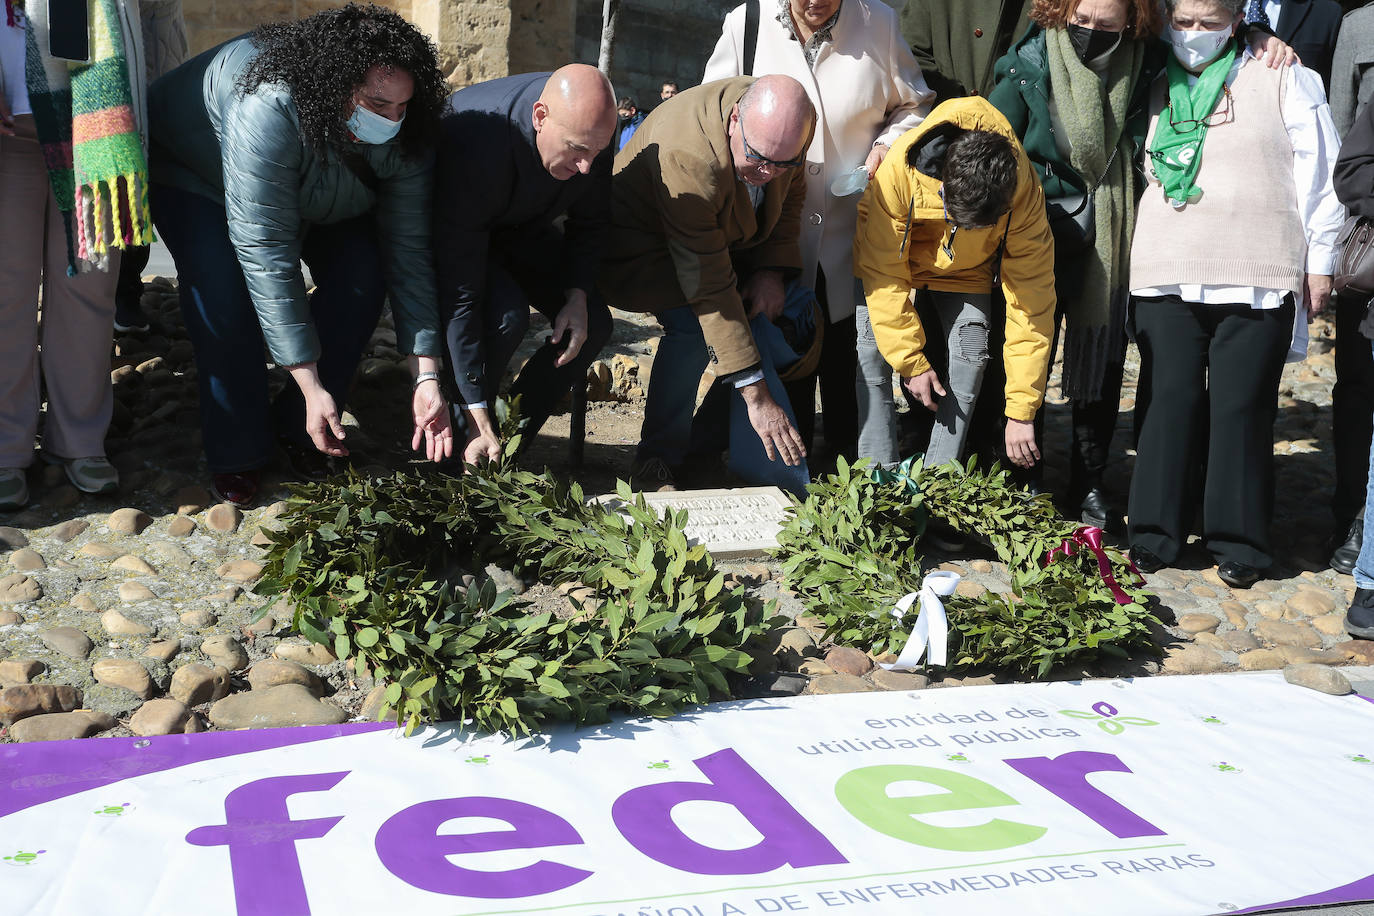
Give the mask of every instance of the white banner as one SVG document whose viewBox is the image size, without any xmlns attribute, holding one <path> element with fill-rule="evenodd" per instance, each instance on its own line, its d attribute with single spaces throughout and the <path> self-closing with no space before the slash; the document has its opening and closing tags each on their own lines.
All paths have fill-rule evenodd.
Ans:
<svg viewBox="0 0 1374 916">
<path fill-rule="evenodd" d="M 1368 801 L 1374 797 L 1374 705 L 1357 695 L 1337 698 L 1294 687 L 1272 673 L 857 694 L 720 704 L 667 720 L 633 720 L 516 743 L 434 728 L 407 739 L 396 729 L 350 726 L 0 746 L 0 914 L 407 914 L 567 914 L 571 916 L 726 916 L 766 914 L 1208 914 L 1295 903 L 1334 903 L 1374 898 L 1374 845 L 1368 838 Z"/>
</svg>

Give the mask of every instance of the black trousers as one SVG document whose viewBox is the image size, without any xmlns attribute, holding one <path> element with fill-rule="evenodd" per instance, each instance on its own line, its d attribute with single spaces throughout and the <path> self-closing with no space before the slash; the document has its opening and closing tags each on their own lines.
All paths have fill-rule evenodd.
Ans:
<svg viewBox="0 0 1374 916">
<path fill-rule="evenodd" d="M 1338 533 L 1343 536 L 1350 523 L 1364 509 L 1368 475 L 1371 440 L 1374 430 L 1374 357 L 1371 353 L 1370 340 L 1361 333 L 1359 327 L 1366 313 L 1366 299 L 1358 296 L 1337 295 L 1335 311 L 1336 336 L 1335 353 L 1336 381 L 1333 390 L 1333 437 L 1336 471 L 1336 479 L 1332 505 Z"/>
<path fill-rule="evenodd" d="M 1204 542 L 1219 562 L 1237 561 L 1263 570 L 1271 564 L 1269 533 L 1274 501 L 1273 436 L 1279 382 L 1293 327 L 1294 304 L 1290 296 L 1280 308 L 1267 310 L 1187 303 L 1173 296 L 1135 301 L 1132 306 L 1136 341 L 1141 353 L 1141 374 L 1149 377 L 1150 403 L 1141 428 L 1129 502 L 1130 545 L 1148 550 L 1167 563 L 1175 562 L 1185 544 L 1197 502 L 1197 468 L 1205 464 L 1202 494 Z"/>
<path fill-rule="evenodd" d="M 1112 358 L 1106 365 L 1099 399 L 1090 401 L 1072 399 L 1072 427 L 1068 500 L 1077 503 L 1091 488 L 1102 488 L 1119 411 L 1120 394 L 1124 376 L 1125 336 L 1123 328 Z M 1013 480 L 1022 485 L 1042 483 L 1044 473 L 1044 459 L 1028 469 L 1018 468 L 1005 455 L 1005 397 L 984 397 L 978 402 L 970 436 L 970 450 L 980 455 L 980 464 L 986 467 L 995 459 L 1010 470 Z M 1006 379 L 1003 355 L 1005 341 L 1005 303 L 1000 287 L 994 287 L 994 314 L 991 321 L 989 349 L 996 356 L 989 363 L 983 386 L 985 392 L 1003 393 Z M 1034 419 L 1036 440 L 1043 454 L 1047 446 L 1045 439 L 1045 408 L 1043 404 Z M 1063 317 L 1062 308 L 1056 312 L 1050 357 L 1051 368 L 1058 348 Z M 1068 273 L 1082 268 L 1057 266 L 1056 273 Z"/>
<path fill-rule="evenodd" d="M 484 307 L 485 393 L 489 405 L 495 400 L 505 370 L 529 329 L 531 305 L 552 323 L 566 301 L 561 274 L 548 266 L 562 263 L 562 234 L 546 234 L 537 239 L 526 238 L 503 245 L 494 237 L 488 259 Z M 611 335 L 612 321 L 608 307 L 595 289 L 587 291 L 587 338 L 575 359 L 562 367 L 554 366 L 567 341 L 557 344 L 546 341 L 525 363 L 509 394 L 521 397 L 521 416 L 529 420 L 524 434 L 527 446 L 573 384 L 581 382 Z M 457 350 L 456 338 L 448 339 L 448 356 L 455 372 L 466 371 L 452 356 Z M 449 336 L 454 335 L 454 324 L 450 319 Z"/>
<path fill-rule="evenodd" d="M 786 383 L 785 387 L 797 420 L 798 430 L 809 453 L 813 452 L 815 417 L 815 391 L 819 380 L 825 442 L 833 454 L 842 455 L 851 463 L 857 455 L 858 423 L 857 385 L 858 378 L 856 317 L 852 315 L 833 323 L 828 318 L 828 300 L 823 272 L 818 267 L 815 293 L 827 320 L 819 363 L 814 375 Z"/>
<path fill-rule="evenodd" d="M 150 259 L 150 246 L 131 246 L 124 249 L 121 258 L 116 290 L 116 298 L 122 303 L 130 303 L 135 306 L 139 305 L 143 291 L 142 274 Z"/>
</svg>

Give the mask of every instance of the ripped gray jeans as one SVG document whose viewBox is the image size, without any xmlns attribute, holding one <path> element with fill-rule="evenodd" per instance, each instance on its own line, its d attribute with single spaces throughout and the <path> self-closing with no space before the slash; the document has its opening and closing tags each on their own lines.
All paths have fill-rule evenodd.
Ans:
<svg viewBox="0 0 1374 916">
<path fill-rule="evenodd" d="M 964 448 L 989 357 L 990 295 L 926 290 L 940 327 L 925 327 L 929 353 L 947 394 L 939 400 L 924 464 L 933 466 L 964 458 Z M 860 435 L 859 457 L 866 457 L 889 467 L 897 458 L 897 421 L 890 396 L 892 369 L 877 351 L 865 309 L 861 308 L 858 322 Z M 942 351 L 948 355 L 943 366 L 936 357 Z"/>
</svg>

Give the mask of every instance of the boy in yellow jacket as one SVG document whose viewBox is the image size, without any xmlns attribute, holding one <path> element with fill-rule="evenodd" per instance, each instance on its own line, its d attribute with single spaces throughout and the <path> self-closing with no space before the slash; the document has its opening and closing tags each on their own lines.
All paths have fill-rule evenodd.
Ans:
<svg viewBox="0 0 1374 916">
<path fill-rule="evenodd" d="M 886 465 L 896 461 L 895 417 L 891 406 L 890 367 L 900 373 L 911 396 L 936 415 L 926 459 L 927 467 L 961 459 L 987 361 L 992 289 L 1000 258 L 1000 280 L 1005 297 L 1006 449 L 1012 462 L 1027 468 L 1039 459 L 1032 421 L 1044 395 L 1055 309 L 1053 240 L 1047 221 L 1042 187 L 1007 120 L 981 97 L 955 99 L 938 106 L 919 127 L 908 132 L 891 148 L 860 203 L 854 250 L 855 272 L 863 284 L 866 302 L 858 316 L 861 376 L 859 454 Z M 927 296 L 941 327 L 924 328 L 910 300 L 913 289 Z M 948 362 L 934 367 L 924 353 L 929 334 L 940 334 L 947 342 Z"/>
</svg>

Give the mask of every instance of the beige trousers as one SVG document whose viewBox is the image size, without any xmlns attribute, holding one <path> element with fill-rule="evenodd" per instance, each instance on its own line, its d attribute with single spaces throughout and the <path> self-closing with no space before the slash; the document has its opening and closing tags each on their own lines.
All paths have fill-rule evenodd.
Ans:
<svg viewBox="0 0 1374 916">
<path fill-rule="evenodd" d="M 65 226 L 49 183 L 31 115 L 16 117 L 16 136 L 0 136 L 0 468 L 27 467 L 32 461 L 40 410 L 40 374 L 48 399 L 43 446 L 48 453 L 67 458 L 104 455 L 104 439 L 112 413 L 113 400 L 110 375 L 110 351 L 119 255 L 112 252 L 109 269 L 67 277 Z M 42 293 L 41 342 L 38 299 L 40 284 Z"/>
</svg>

